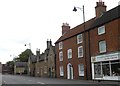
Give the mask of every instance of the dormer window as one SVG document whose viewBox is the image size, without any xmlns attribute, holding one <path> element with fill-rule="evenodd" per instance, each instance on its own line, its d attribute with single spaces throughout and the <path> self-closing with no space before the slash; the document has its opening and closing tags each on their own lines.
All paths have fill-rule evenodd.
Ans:
<svg viewBox="0 0 120 86">
<path fill-rule="evenodd" d="M 98 27 L 98 35 L 101 35 L 105 33 L 105 26 L 100 26 L 102 27 Z"/>
</svg>

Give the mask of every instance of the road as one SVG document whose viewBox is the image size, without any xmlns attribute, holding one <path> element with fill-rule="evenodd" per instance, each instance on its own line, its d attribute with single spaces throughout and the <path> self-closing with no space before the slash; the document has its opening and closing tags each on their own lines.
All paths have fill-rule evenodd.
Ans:
<svg viewBox="0 0 120 86">
<path fill-rule="evenodd" d="M 49 86 L 53 86 L 54 85 L 55 86 L 57 84 L 61 84 L 63 86 L 68 86 L 66 85 L 73 86 L 81 86 L 79 85 L 84 86 L 94 86 L 92 85 L 99 86 L 119 86 L 118 83 L 119 82 L 109 82 L 111 81 L 107 82 L 108 81 L 104 82 L 103 81 L 101 82 L 93 81 L 89 80 L 85 81 L 87 80 L 73 80 L 61 79 L 51 78 L 47 78 L 33 77 L 27 76 L 13 75 L 2 75 L 2 80 L 3 84 L 7 84 L 7 86 L 12 85 L 12 86 L 21 85 L 21 86 L 26 85 L 24 86 L 31 85 L 29 86 L 33 85 L 32 86 L 38 85 L 38 86 L 42 85 Z"/>
</svg>

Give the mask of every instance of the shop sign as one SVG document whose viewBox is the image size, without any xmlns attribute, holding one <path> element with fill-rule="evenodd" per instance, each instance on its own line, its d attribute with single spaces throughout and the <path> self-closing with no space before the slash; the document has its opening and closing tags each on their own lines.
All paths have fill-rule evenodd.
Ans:
<svg viewBox="0 0 120 86">
<path fill-rule="evenodd" d="M 100 55 L 92 57 L 91 58 L 91 62 L 95 62 L 104 61 L 116 60 L 120 59 L 120 53 L 111 53 L 113 54 L 108 54 Z"/>
</svg>

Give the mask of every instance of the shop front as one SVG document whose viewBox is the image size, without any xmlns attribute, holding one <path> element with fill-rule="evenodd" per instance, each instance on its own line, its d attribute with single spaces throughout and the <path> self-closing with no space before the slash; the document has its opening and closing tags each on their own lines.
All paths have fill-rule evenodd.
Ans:
<svg viewBox="0 0 120 86">
<path fill-rule="evenodd" d="M 92 69 L 92 79 L 97 80 L 120 80 L 120 52 L 117 52 L 108 54 L 100 55 L 99 55 L 91 57 Z"/>
</svg>

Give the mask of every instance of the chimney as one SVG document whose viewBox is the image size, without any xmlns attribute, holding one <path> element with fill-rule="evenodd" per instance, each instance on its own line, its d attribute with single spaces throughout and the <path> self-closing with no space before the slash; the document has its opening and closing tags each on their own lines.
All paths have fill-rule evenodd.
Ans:
<svg viewBox="0 0 120 86">
<path fill-rule="evenodd" d="M 95 9 L 96 13 L 96 18 L 100 17 L 105 11 L 106 13 L 106 5 L 103 4 L 105 3 L 101 0 L 98 1 L 100 2 L 96 2 L 97 7 L 96 5 Z"/>
<path fill-rule="evenodd" d="M 36 55 L 39 56 L 40 56 L 40 49 L 37 48 L 36 51 Z"/>
<path fill-rule="evenodd" d="M 68 23 L 63 23 L 62 28 L 62 35 L 63 35 L 68 31 L 70 30 L 70 27 Z"/>
<path fill-rule="evenodd" d="M 52 46 L 52 42 L 50 38 L 50 42 L 47 38 L 47 49 L 51 48 L 49 47 Z"/>
</svg>

